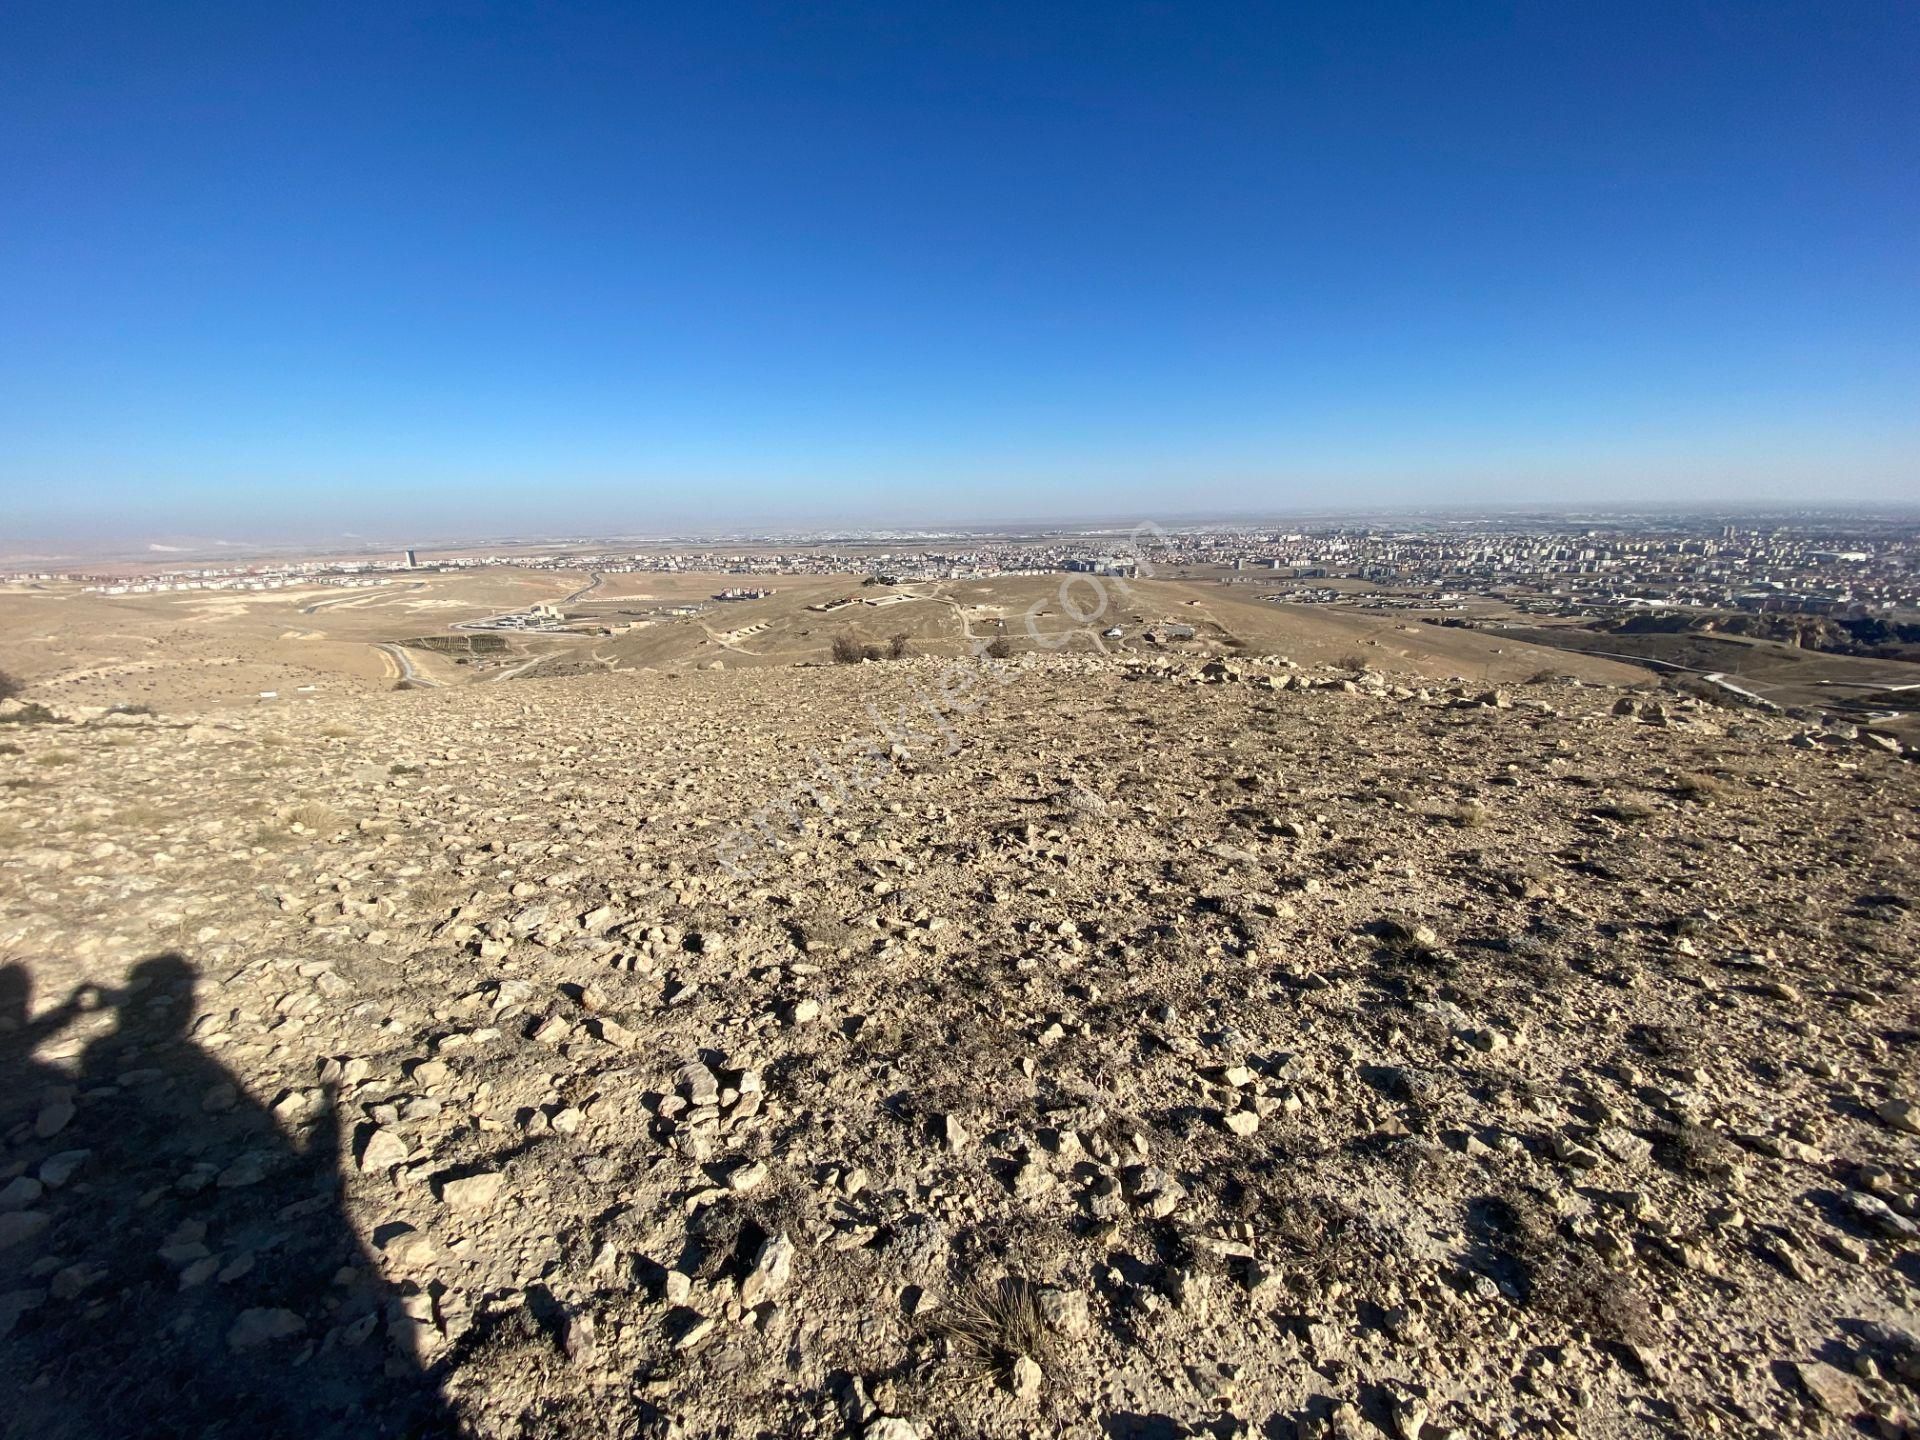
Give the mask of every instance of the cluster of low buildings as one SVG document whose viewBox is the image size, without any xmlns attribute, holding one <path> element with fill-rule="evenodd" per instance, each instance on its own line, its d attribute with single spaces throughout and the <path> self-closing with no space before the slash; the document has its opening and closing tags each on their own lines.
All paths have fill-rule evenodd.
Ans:
<svg viewBox="0 0 1920 1440">
<path fill-rule="evenodd" d="M 1258 586 L 1265 598 L 1289 602 L 1458 609 L 1477 598 L 1495 598 L 1538 613 L 1581 614 L 1664 607 L 1796 613 L 1845 619 L 1920 609 L 1920 528 L 1909 521 L 1858 516 L 1783 516 L 1729 521 L 1723 516 L 1516 517 L 1445 515 L 1388 523 L 1342 521 L 1274 526 L 1236 525 L 932 536 L 901 544 L 881 534 L 770 541 L 761 546 L 656 543 L 626 551 L 474 554 L 433 559 L 431 570 L 461 571 L 503 566 L 534 570 L 788 576 L 865 574 L 889 583 L 1071 573 L 1124 577 L 1180 574 Z M 228 567 L 182 566 L 134 577 L 47 573 L 13 578 L 42 583 L 79 581 L 89 591 L 111 595 L 386 584 L 421 569 L 416 550 L 378 559 L 292 562 Z M 746 584 L 719 590 L 714 601 L 759 599 L 775 593 L 768 585 Z M 529 613 L 519 624 L 536 629 L 553 619 Z"/>
<path fill-rule="evenodd" d="M 1809 523 L 1729 524 L 1715 517 L 1689 521 L 1664 518 L 1656 522 L 1540 525 L 1438 523 L 1416 527 L 1335 526 L 1301 531 L 1213 531 L 1197 536 L 1175 536 L 1153 557 L 1163 567 L 1217 567 L 1228 582 L 1259 583 L 1270 599 L 1294 602 L 1457 609 L 1475 598 L 1496 598 L 1537 612 L 1570 614 L 1658 608 L 1693 608 L 1795 613 L 1844 619 L 1920 609 L 1920 527 L 1892 522 L 1862 522 L 1851 528 Z M 1358 581 L 1390 592 L 1361 594 L 1334 581 Z"/>
</svg>

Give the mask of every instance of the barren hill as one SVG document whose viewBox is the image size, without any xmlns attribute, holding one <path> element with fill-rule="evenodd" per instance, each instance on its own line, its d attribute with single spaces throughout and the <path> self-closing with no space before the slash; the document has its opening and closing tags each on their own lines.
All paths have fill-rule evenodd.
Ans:
<svg viewBox="0 0 1920 1440">
<path fill-rule="evenodd" d="M 1458 684 L 1265 659 L 1257 623 L 1208 590 L 1196 611 L 1247 642 L 1242 659 L 1130 655 L 622 673 L 341 697 L 289 714 L 0 714 L 0 944 L 16 958 L 0 995 L 0 1333 L 11 1428 L 43 1436 L 201 1432 L 664 1436 L 1379 1435 L 1897 1433 L 1920 1385 L 1916 940 L 1917 770 L 1873 736 L 1575 683 Z M 972 599 L 893 606 L 955 617 Z"/>
</svg>

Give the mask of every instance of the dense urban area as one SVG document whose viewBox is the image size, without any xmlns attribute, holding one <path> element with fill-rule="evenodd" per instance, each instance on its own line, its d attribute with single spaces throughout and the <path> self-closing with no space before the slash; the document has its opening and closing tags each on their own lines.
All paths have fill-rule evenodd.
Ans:
<svg viewBox="0 0 1920 1440">
<path fill-rule="evenodd" d="M 865 574 L 900 580 L 944 580 L 1075 572 L 1189 576 L 1209 573 L 1232 584 L 1285 585 L 1270 598 L 1304 602 L 1353 602 L 1365 595 L 1331 582 L 1360 582 L 1393 592 L 1387 603 L 1442 609 L 1489 597 L 1545 614 L 1579 615 L 1662 607 L 1793 613 L 1847 619 L 1920 611 L 1920 521 L 1912 517 L 1802 514 L 1729 521 L 1721 516 L 1529 518 L 1512 522 L 1467 515 L 1419 522 L 1174 526 L 903 535 L 851 533 L 832 537 L 773 536 L 758 542 L 649 541 L 626 548 L 589 542 L 433 554 L 411 550 L 390 555 L 217 565 L 176 563 L 144 572 L 34 571 L 9 577 L 14 584 L 73 582 L 108 595 L 200 590 L 266 590 L 299 585 L 378 586 L 417 572 L 513 567 L 605 573 L 709 573 L 756 576 Z M 715 598 L 750 598 L 763 592 L 742 590 Z"/>
</svg>

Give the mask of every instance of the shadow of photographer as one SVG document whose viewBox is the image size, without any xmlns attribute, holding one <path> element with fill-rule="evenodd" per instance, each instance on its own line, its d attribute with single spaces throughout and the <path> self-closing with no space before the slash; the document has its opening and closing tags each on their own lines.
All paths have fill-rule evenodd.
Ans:
<svg viewBox="0 0 1920 1440">
<path fill-rule="evenodd" d="M 178 953 L 143 960 L 120 991 L 84 987 L 43 1016 L 31 1016 L 32 976 L 21 964 L 0 967 L 0 1248 L 0 1392 L 8 1396 L 4 1433 L 53 1440 L 75 1437 L 452 1435 L 455 1421 L 416 1357 L 388 1339 L 388 1320 L 398 1300 L 351 1225 L 342 1204 L 342 1120 L 331 1091 L 315 1091 L 284 1128 L 219 1061 L 190 1038 L 197 973 Z M 87 1044 L 75 1072 L 37 1060 L 34 1051 L 77 1018 L 110 1007 L 113 1027 Z"/>
</svg>

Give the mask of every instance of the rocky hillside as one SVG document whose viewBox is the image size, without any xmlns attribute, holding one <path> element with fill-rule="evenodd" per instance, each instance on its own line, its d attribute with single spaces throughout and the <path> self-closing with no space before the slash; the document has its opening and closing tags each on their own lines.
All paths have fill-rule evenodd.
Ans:
<svg viewBox="0 0 1920 1440">
<path fill-rule="evenodd" d="M 998 671 L 923 660 L 816 670 L 615 675 L 362 697 L 282 716 L 0 715 L 0 1360 L 8 1433 L 584 1436 L 1357 1436 L 1909 1434 L 1920 1393 L 1920 1001 L 1915 968 L 1920 772 L 1883 739 L 1579 684 L 1449 689 L 1268 661 L 1156 663 L 1026 659 Z"/>
</svg>

